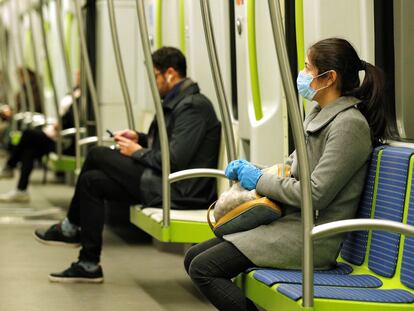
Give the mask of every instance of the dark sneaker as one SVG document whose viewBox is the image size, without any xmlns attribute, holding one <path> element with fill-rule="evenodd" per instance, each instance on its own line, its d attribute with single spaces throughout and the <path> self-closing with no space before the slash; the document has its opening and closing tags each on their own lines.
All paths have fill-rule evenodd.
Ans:
<svg viewBox="0 0 414 311">
<path fill-rule="evenodd" d="M 59 224 L 52 225 L 49 229 L 45 230 L 39 229 L 35 229 L 34 236 L 36 240 L 44 244 L 49 245 L 63 246 L 77 248 L 75 247 L 80 247 L 80 232 L 78 231 L 74 237 L 68 237 L 62 234 L 61 223 L 57 223 Z"/>
<path fill-rule="evenodd" d="M 94 272 L 89 272 L 85 270 L 82 266 L 77 263 L 72 263 L 69 268 L 60 273 L 52 273 L 49 275 L 49 279 L 51 282 L 70 283 L 103 283 L 103 271 L 100 265 Z"/>
</svg>

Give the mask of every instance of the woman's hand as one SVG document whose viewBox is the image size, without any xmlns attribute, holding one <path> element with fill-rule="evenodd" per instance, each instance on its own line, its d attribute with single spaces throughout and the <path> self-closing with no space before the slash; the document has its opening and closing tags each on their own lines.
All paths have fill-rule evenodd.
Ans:
<svg viewBox="0 0 414 311">
<path fill-rule="evenodd" d="M 123 136 L 118 135 L 114 137 L 116 141 L 120 148 L 120 153 L 126 156 L 130 156 L 137 151 L 143 148 L 142 147 L 142 146 L 130 139 Z"/>
<path fill-rule="evenodd" d="M 259 179 L 262 175 L 262 171 L 255 166 L 249 162 L 245 160 L 234 160 L 229 163 L 225 170 L 225 175 L 231 180 L 239 180 L 242 187 L 248 190 L 252 190 L 256 188 L 257 183 Z"/>
<path fill-rule="evenodd" d="M 245 160 L 232 160 L 227 166 L 225 170 L 225 174 L 229 180 L 239 180 L 239 178 L 238 173 L 240 168 L 245 165 L 249 164 L 249 162 Z"/>
<path fill-rule="evenodd" d="M 252 190 L 256 188 L 257 183 L 259 179 L 263 174 L 262 171 L 255 166 L 248 162 L 248 163 L 239 168 L 238 174 L 238 178 L 242 187 L 248 190 Z"/>
</svg>

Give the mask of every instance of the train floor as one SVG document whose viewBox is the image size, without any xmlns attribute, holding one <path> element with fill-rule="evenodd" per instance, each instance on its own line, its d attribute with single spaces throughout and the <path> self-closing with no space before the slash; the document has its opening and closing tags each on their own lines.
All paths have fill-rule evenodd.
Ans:
<svg viewBox="0 0 414 311">
<path fill-rule="evenodd" d="M 47 277 L 49 273 L 61 271 L 77 258 L 77 250 L 60 247 L 45 246 L 35 241 L 33 237 L 34 228 L 47 227 L 63 217 L 74 187 L 56 181 L 50 172 L 48 184 L 42 185 L 42 170 L 35 170 L 30 187 L 31 202 L 27 204 L 10 204 L 0 203 L 0 311 L 80 311 L 87 310 L 112 311 L 147 310 L 151 311 L 172 310 L 215 310 L 197 291 L 183 270 L 183 254 L 161 251 L 154 247 L 148 237 L 144 238 L 131 237 L 131 233 L 121 235 L 107 226 L 104 232 L 104 247 L 102 258 L 105 280 L 103 284 L 66 284 L 50 283 Z M 0 180 L 0 192 L 8 191 L 16 185 L 16 179 Z M 4 162 L 5 156 L 0 154 L 0 167 Z M 136 231 L 138 235 L 144 233 Z"/>
</svg>

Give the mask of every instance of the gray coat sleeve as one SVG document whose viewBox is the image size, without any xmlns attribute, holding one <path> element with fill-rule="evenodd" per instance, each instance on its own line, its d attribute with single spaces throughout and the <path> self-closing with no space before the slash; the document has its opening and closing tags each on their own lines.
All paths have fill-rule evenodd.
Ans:
<svg viewBox="0 0 414 311">
<path fill-rule="evenodd" d="M 291 166 L 296 155 L 296 151 L 293 151 L 289 156 L 285 162 L 285 165 L 287 165 Z"/>
<path fill-rule="evenodd" d="M 349 181 L 356 172 L 368 161 L 372 149 L 371 144 L 370 132 L 365 120 L 350 118 L 339 119 L 333 121 L 330 129 L 327 135 L 323 153 L 311 174 L 311 187 L 313 206 L 314 210 L 318 210 L 326 208 L 339 192 Z M 301 202 L 300 181 L 292 177 L 279 177 L 269 174 L 265 174 L 259 179 L 256 190 L 260 194 L 266 196 L 280 203 L 299 208 L 301 207 Z"/>
</svg>

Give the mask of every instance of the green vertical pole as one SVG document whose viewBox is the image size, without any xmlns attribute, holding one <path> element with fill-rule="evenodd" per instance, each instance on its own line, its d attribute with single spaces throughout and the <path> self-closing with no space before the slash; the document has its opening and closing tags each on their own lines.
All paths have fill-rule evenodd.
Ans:
<svg viewBox="0 0 414 311">
<path fill-rule="evenodd" d="M 31 30 L 26 30 L 25 33 L 25 40 L 24 59 L 25 57 L 24 63 L 27 66 L 32 70 L 35 71 L 35 67 L 34 62 L 33 55 L 31 52 L 33 48 L 33 45 L 31 39 Z"/>
</svg>

